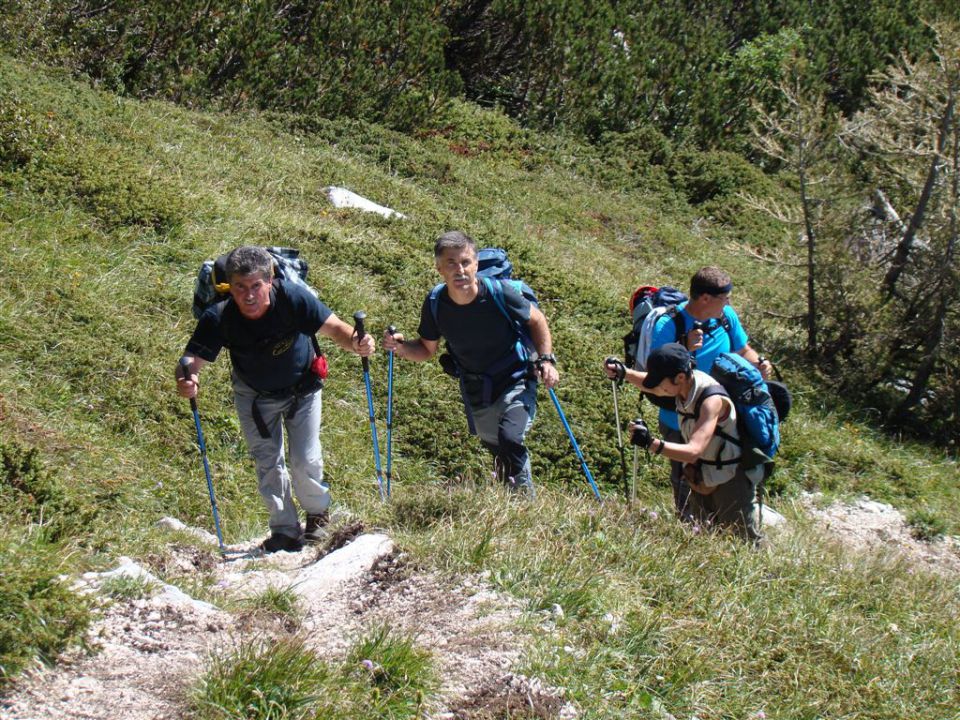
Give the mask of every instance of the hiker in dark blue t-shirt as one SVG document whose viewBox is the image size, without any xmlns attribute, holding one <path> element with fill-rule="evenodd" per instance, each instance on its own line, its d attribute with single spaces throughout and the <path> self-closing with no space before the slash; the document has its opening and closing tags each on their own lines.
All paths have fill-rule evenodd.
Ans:
<svg viewBox="0 0 960 720">
<path fill-rule="evenodd" d="M 317 542 L 323 538 L 330 499 L 328 485 L 324 480 L 320 439 L 322 381 L 318 375 L 313 337 L 318 334 L 328 337 L 345 349 L 366 357 L 374 352 L 374 341 L 368 334 L 359 342 L 353 328 L 342 321 L 302 284 L 272 278 L 273 258 L 261 247 L 240 247 L 228 255 L 226 270 L 231 297 L 208 308 L 201 317 L 183 355 L 189 364 L 189 377 L 184 379 L 178 363 L 177 386 L 179 395 L 189 398 L 197 396 L 199 369 L 216 360 L 224 346 L 230 353 L 235 403 L 245 439 L 255 461 L 260 494 L 269 511 L 271 536 L 262 544 L 265 552 L 300 550 L 304 541 Z M 306 514 L 306 530 L 302 533 L 294 495 Z M 284 458 L 283 427 L 287 431 L 290 458 L 289 471 Z"/>
<path fill-rule="evenodd" d="M 546 316 L 509 283 L 494 280 L 502 294 L 503 310 L 491 295 L 491 287 L 477 277 L 477 249 L 473 240 L 462 232 L 450 231 L 437 240 L 434 253 L 436 266 L 445 283 L 433 303 L 429 294 L 422 307 L 417 340 L 405 340 L 402 334 L 384 334 L 384 348 L 403 358 L 418 362 L 428 360 L 436 354 L 441 338 L 446 339 L 449 358 L 440 357 L 447 371 L 458 376 L 470 428 L 494 456 L 498 477 L 512 489 L 534 493 L 528 452 L 524 442 L 536 412 L 538 378 L 551 388 L 560 380 Z M 519 348 L 518 325 L 529 337 L 537 353 L 532 363 Z"/>
</svg>

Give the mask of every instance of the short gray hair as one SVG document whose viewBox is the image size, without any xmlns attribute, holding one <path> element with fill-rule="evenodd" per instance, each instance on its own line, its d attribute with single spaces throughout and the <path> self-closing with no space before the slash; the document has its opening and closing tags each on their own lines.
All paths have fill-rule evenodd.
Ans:
<svg viewBox="0 0 960 720">
<path fill-rule="evenodd" d="M 435 244 L 434 253 L 435 259 L 439 259 L 444 251 L 450 249 L 461 250 L 469 248 L 475 256 L 477 253 L 477 249 L 475 241 L 463 232 L 454 230 L 440 235 Z"/>
<path fill-rule="evenodd" d="M 231 251 L 226 260 L 226 272 L 228 281 L 235 275 L 243 276 L 257 274 L 266 280 L 271 280 L 273 271 L 273 258 L 264 248 L 256 246 L 242 246 Z"/>
</svg>

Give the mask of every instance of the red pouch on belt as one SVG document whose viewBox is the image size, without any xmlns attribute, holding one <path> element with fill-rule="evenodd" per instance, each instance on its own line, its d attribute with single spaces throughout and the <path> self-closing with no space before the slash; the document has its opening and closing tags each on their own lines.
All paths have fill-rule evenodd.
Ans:
<svg viewBox="0 0 960 720">
<path fill-rule="evenodd" d="M 313 359 L 310 368 L 313 373 L 318 376 L 321 380 L 325 380 L 327 378 L 329 369 L 325 355 L 321 354 Z"/>
</svg>

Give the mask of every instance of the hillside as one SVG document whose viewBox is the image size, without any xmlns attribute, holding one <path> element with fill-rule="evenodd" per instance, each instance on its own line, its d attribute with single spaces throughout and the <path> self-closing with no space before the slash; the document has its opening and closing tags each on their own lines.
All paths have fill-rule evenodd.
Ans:
<svg viewBox="0 0 960 720">
<path fill-rule="evenodd" d="M 870 427 L 870 413 L 845 406 L 797 357 L 801 331 L 778 320 L 801 305 L 802 278 L 793 267 L 756 259 L 777 250 L 789 255 L 792 240 L 742 206 L 737 190 L 777 197 L 778 184 L 728 155 L 690 156 L 667 168 L 641 166 L 626 147 L 616 156 L 562 138 L 524 132 L 502 116 L 458 103 L 428 131 L 414 138 L 355 121 L 307 121 L 295 115 L 195 113 L 167 103 L 131 101 L 95 91 L 56 72 L 3 57 L 0 61 L 0 127 L 4 140 L 0 205 L 0 423 L 3 452 L 0 600 L 14 612 L 0 619 L 4 685 L 35 657 L 50 660 L 83 633 L 89 610 L 55 576 L 111 567 L 120 554 L 146 561 L 163 578 L 223 607 L 232 602 L 206 561 L 187 571 L 166 560 L 191 541 L 155 526 L 164 515 L 210 529 L 209 504 L 188 405 L 173 392 L 173 366 L 193 326 L 189 308 L 194 274 L 202 261 L 241 243 L 293 245 L 305 254 L 322 297 L 343 319 L 363 308 L 376 336 L 389 324 L 412 333 L 424 295 L 436 280 L 430 255 L 435 236 L 452 227 L 508 249 L 520 275 L 536 288 L 552 327 L 563 379 L 558 393 L 607 502 L 596 505 L 545 395 L 532 436 L 534 474 L 543 492 L 534 504 L 512 503 L 489 488 L 487 455 L 467 433 L 454 386 L 435 364 L 397 364 L 393 499 L 378 502 L 358 360 L 332 349 L 322 440 L 335 499 L 366 527 L 383 529 L 408 553 L 410 566 L 456 583 L 473 574 L 524 607 L 517 621 L 530 631 L 515 668 L 565 691 L 583 717 L 847 717 L 945 718 L 957 711 L 958 651 L 956 576 L 913 565 L 892 551 L 853 552 L 822 534 L 799 500 L 803 491 L 822 491 L 825 501 L 865 495 L 901 508 L 920 535 L 960 534 L 957 464 L 935 448 L 896 443 Z M 678 526 L 670 519 L 665 465 L 643 460 L 634 504 L 621 501 L 610 387 L 599 372 L 603 356 L 620 353 L 628 296 L 638 283 L 685 285 L 693 270 L 709 262 L 729 270 L 737 284 L 734 301 L 754 342 L 781 365 L 798 401 L 786 430 L 771 502 L 788 517 L 789 529 L 759 552 Z M 229 395 L 226 361 L 205 372 L 200 407 L 227 542 L 244 543 L 264 531 L 265 521 Z M 323 190 L 341 185 L 407 215 L 400 221 L 331 207 Z M 382 431 L 386 364 L 382 355 L 371 363 Z M 549 633 L 534 625 L 555 607 Z M 419 706 L 387 716 L 414 718 Z"/>
</svg>

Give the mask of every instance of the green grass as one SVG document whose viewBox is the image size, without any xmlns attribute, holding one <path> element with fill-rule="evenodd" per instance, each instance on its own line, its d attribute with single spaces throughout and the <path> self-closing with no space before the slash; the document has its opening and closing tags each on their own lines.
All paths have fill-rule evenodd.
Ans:
<svg viewBox="0 0 960 720">
<path fill-rule="evenodd" d="M 102 583 L 100 590 L 104 595 L 117 600 L 132 600 L 149 597 L 154 593 L 156 588 L 154 583 L 142 576 L 117 575 L 108 578 Z"/>
<path fill-rule="evenodd" d="M 417 554 L 429 555 L 448 573 L 486 572 L 496 587 L 528 600 L 530 640 L 523 671 L 565 688 L 587 718 L 644 717 L 656 705 L 677 717 L 752 718 L 761 710 L 770 718 L 858 717 L 951 718 L 960 700 L 956 578 L 933 575 L 891 555 L 863 555 L 821 539 L 803 519 L 787 511 L 792 529 L 759 552 L 730 537 L 697 534 L 676 524 L 663 503 L 629 508 L 614 502 L 601 507 L 546 490 L 534 503 L 516 503 L 493 494 L 475 497 L 470 508 L 455 521 L 405 532 L 399 538 Z M 425 504 L 438 491 L 423 490 Z M 486 549 L 480 557 L 473 550 L 480 544 Z"/>
<path fill-rule="evenodd" d="M 955 716 L 958 656 L 956 587 L 892 558 L 858 555 L 821 541 L 789 504 L 803 490 L 821 490 L 830 498 L 866 495 L 898 506 L 927 535 L 960 533 L 960 476 L 954 459 L 932 447 L 894 441 L 872 428 L 868 412 L 845 406 L 799 359 L 803 331 L 765 313 L 792 314 L 803 296 L 802 280 L 791 267 L 756 263 L 741 246 L 789 248 L 790 238 L 745 213 L 720 213 L 722 196 L 691 207 L 680 188 L 593 148 L 516 129 L 503 116 L 457 105 L 441 131 L 414 138 L 352 121 L 198 113 L 164 103 L 139 103 L 92 90 L 49 70 L 0 57 L 0 268 L 0 442 L 5 450 L 1 478 L 0 664 L 5 680 L 36 659 L 48 661 L 82 637 L 89 611 L 56 577 L 103 566 L 119 554 L 147 559 L 171 538 L 153 527 L 164 514 L 212 530 L 209 501 L 189 407 L 174 394 L 174 365 L 194 325 L 189 310 L 194 275 L 201 262 L 244 241 L 296 246 L 311 260 L 311 281 L 341 318 L 363 308 L 376 336 L 390 323 L 412 335 L 424 295 L 437 280 L 429 257 L 435 235 L 455 227 L 508 250 L 521 275 L 537 290 L 552 327 L 562 375 L 558 395 L 607 502 L 597 507 L 549 402 L 543 397 L 530 442 L 540 497 L 533 504 L 507 499 L 489 484 L 491 461 L 467 430 L 454 384 L 435 365 L 398 362 L 395 386 L 393 501 L 385 506 L 377 500 L 360 362 L 332 349 L 322 439 L 333 495 L 371 527 L 386 527 L 422 565 L 452 574 L 481 571 L 530 610 L 525 669 L 567 689 L 587 717 L 646 717 L 661 707 L 678 717 L 743 718 L 762 710 L 771 718 L 941 718 Z M 604 356 L 620 353 L 628 296 L 640 282 L 684 284 L 696 268 L 707 263 L 725 267 L 737 281 L 735 302 L 753 341 L 782 366 L 796 399 L 770 491 L 797 530 L 760 553 L 725 538 L 694 535 L 671 520 L 665 462 L 641 460 L 638 504 L 629 508 L 618 499 L 619 473 L 610 389 L 599 368 Z M 283 653 L 293 662 L 308 654 L 289 638 L 278 647 L 249 642 L 212 667 L 209 685 L 220 689 L 194 706 L 197 713 L 254 702 L 277 717 L 340 716 L 316 690 L 346 682 L 349 708 L 411 718 L 434 687 L 411 639 L 373 634 L 367 650 L 383 676 L 356 665 L 345 670 L 305 657 L 304 685 L 292 685 L 288 669 L 259 661 Z M 204 371 L 199 405 L 226 541 L 239 541 L 265 530 L 266 519 L 229 395 L 226 358 Z M 341 184 L 410 216 L 394 222 L 328 206 L 322 189 Z M 382 433 L 386 364 L 380 355 L 370 362 Z M 203 597 L 215 596 L 209 573 L 175 578 Z M 262 696 L 240 696 L 246 672 L 262 671 Z M 723 158 L 689 159 L 702 181 Z M 631 416 L 635 395 L 623 393 L 620 415 Z M 729 172 L 725 181 L 754 182 L 749 173 Z M 766 179 L 755 192 L 777 192 Z"/>
<path fill-rule="evenodd" d="M 436 688 L 436 678 L 430 654 L 415 647 L 412 639 L 379 626 L 356 640 L 346 658 L 338 663 L 325 662 L 312 652 L 304 638 L 289 638 L 278 640 L 243 640 L 232 650 L 215 656 L 209 669 L 193 688 L 189 716 L 195 720 L 348 720 L 362 717 L 374 720 L 403 720 L 423 717 L 425 696 Z"/>
<path fill-rule="evenodd" d="M 292 627 L 299 626 L 303 615 L 301 603 L 292 586 L 282 587 L 283 588 L 269 587 L 259 593 L 239 602 L 239 607 L 243 612 L 255 615 L 264 615 L 278 619 Z"/>
</svg>

